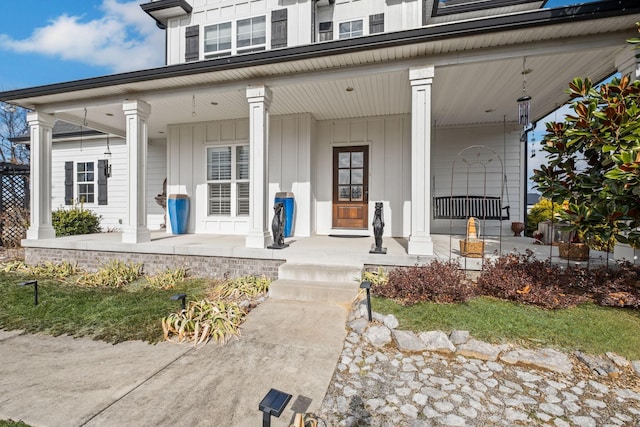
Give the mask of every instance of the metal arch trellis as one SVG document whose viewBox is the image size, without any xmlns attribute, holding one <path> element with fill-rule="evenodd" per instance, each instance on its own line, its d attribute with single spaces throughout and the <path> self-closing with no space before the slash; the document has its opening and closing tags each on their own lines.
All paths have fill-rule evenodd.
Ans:
<svg viewBox="0 0 640 427">
<path fill-rule="evenodd" d="M 4 247 L 16 247 L 20 245 L 21 239 L 25 238 L 26 228 L 28 224 L 29 216 L 29 201 L 30 197 L 29 188 L 29 183 L 30 169 L 29 165 L 16 164 L 5 162 L 0 162 L 0 241 Z"/>
<path fill-rule="evenodd" d="M 502 205 L 506 193 L 508 199 L 508 193 L 506 189 L 506 176 L 504 172 L 504 164 L 502 158 L 492 149 L 484 145 L 472 145 L 460 151 L 455 158 L 451 168 L 450 197 L 454 198 L 454 187 L 456 172 L 456 165 L 460 162 L 466 165 L 465 178 L 465 192 L 467 199 L 467 206 L 470 198 L 470 186 L 473 168 L 480 168 L 482 171 L 482 194 L 476 195 L 485 199 L 491 195 L 488 194 L 487 179 L 488 169 L 491 163 L 496 160 L 499 165 L 500 179 L 500 201 Z M 449 218 L 449 261 L 452 261 L 453 249 L 453 217 Z M 502 243 L 503 223 L 502 216 L 500 215 L 498 250 L 498 254 L 502 254 Z M 486 215 L 482 220 L 481 225 L 483 247 L 486 242 Z M 464 260 L 464 269 L 467 270 L 467 258 L 463 256 Z M 483 266 L 485 257 L 483 252 L 481 260 Z M 465 225 L 465 237 L 466 235 L 466 223 Z M 507 207 L 509 202 L 507 199 Z"/>
</svg>

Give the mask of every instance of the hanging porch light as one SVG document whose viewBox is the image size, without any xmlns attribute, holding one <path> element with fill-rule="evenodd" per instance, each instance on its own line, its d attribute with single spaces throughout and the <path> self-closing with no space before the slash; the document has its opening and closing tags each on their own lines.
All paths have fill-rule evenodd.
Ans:
<svg viewBox="0 0 640 427">
<path fill-rule="evenodd" d="M 523 81 L 522 86 L 523 95 L 517 99 L 518 107 L 518 123 L 525 129 L 530 128 L 530 117 L 531 103 L 532 97 L 527 94 L 526 87 L 526 75 L 534 71 L 526 68 L 526 57 L 523 57 L 523 65 L 521 73 L 523 77 Z"/>
<path fill-rule="evenodd" d="M 106 149 L 104 153 L 105 157 L 106 157 L 104 165 L 104 173 L 107 179 L 111 177 L 112 169 L 111 163 L 112 153 L 110 149 L 110 143 L 109 134 L 107 134 L 106 145 Z"/>
</svg>

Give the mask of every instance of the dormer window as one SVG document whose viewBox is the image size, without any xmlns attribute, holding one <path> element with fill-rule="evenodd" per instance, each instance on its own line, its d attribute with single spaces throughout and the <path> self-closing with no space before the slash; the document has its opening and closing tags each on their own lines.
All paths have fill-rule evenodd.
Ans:
<svg viewBox="0 0 640 427">
<path fill-rule="evenodd" d="M 363 20 L 355 20 L 353 21 L 343 22 L 339 24 L 339 38 L 344 39 L 362 36 L 363 34 Z"/>
<path fill-rule="evenodd" d="M 231 53 L 232 45 L 232 26 L 231 22 L 224 23 L 206 26 L 204 29 L 205 36 L 204 45 L 204 52 L 207 57 L 222 55 Z"/>
<path fill-rule="evenodd" d="M 238 53 L 244 53 L 259 50 L 264 50 L 266 46 L 266 19 L 264 15 L 256 17 L 239 20 L 237 22 L 237 49 Z"/>
</svg>

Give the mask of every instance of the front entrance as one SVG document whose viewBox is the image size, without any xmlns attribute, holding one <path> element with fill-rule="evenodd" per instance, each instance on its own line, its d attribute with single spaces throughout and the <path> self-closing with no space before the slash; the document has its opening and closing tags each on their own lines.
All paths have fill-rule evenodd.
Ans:
<svg viewBox="0 0 640 427">
<path fill-rule="evenodd" d="M 352 146 L 350 147 L 334 147 L 333 152 L 333 219 L 332 224 L 334 228 L 368 229 L 368 213 L 368 146 Z"/>
</svg>

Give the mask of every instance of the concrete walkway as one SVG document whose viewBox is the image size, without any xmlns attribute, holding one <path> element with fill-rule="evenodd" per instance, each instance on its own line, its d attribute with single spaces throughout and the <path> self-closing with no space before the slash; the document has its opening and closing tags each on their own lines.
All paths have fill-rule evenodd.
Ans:
<svg viewBox="0 0 640 427">
<path fill-rule="evenodd" d="M 150 345 L 140 342 L 130 342 L 114 345 L 90 340 L 0 331 L 0 419 L 21 420 L 33 426 L 243 426 L 260 426 L 263 414 L 258 410 L 258 404 L 271 387 L 293 394 L 292 399 L 280 419 L 272 419 L 272 426 L 290 426 L 294 412 L 318 411 L 333 374 L 345 337 L 346 308 L 334 305 L 275 300 L 268 300 L 252 311 L 243 327 L 241 338 L 221 347 L 211 343 L 197 350 L 190 346 L 165 343 Z"/>
</svg>

